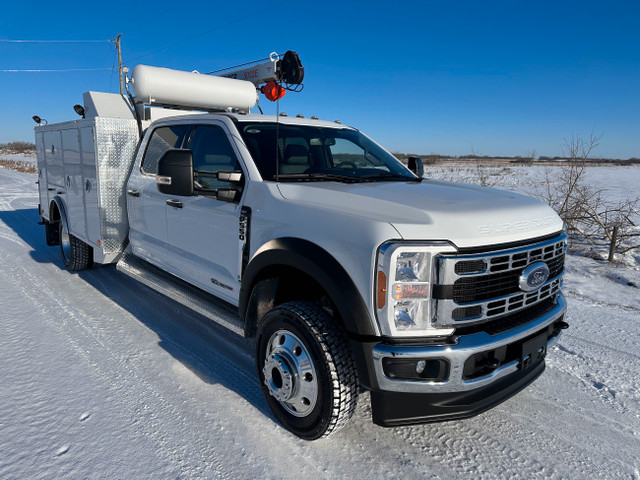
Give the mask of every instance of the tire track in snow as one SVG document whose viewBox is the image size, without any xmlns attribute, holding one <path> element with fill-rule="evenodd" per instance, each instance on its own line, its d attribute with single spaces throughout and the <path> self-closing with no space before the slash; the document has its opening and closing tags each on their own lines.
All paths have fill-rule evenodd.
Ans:
<svg viewBox="0 0 640 480">
<path fill-rule="evenodd" d="M 63 334 L 93 369 L 117 391 L 139 390 L 137 394 L 125 394 L 128 402 L 137 398 L 156 398 L 155 402 L 149 401 L 137 407 L 134 414 L 145 420 L 139 423 L 145 434 L 153 437 L 173 461 L 183 469 L 184 475 L 196 477 L 213 474 L 208 464 L 216 457 L 210 446 L 201 446 L 201 462 L 183 462 L 170 447 L 170 443 L 161 433 L 161 418 L 182 418 L 178 409 L 168 407 L 169 402 L 165 401 L 157 391 L 153 391 L 151 384 L 139 375 L 134 378 L 134 373 L 127 365 L 133 357 L 113 358 L 109 362 L 104 358 L 96 359 L 98 349 L 114 357 L 122 356 L 110 349 L 109 339 L 119 334 L 126 338 L 126 332 L 115 322 L 105 326 L 91 322 L 91 315 L 69 304 L 50 284 L 49 277 L 62 275 L 72 284 L 77 282 L 78 276 L 62 271 L 52 265 L 42 265 L 43 273 L 35 275 L 23 266 L 1 261 L 0 266 L 13 277 L 21 277 L 21 290 L 38 292 L 37 296 L 30 295 L 30 301 L 36 305 L 45 318 L 59 318 L 61 321 L 50 321 L 51 325 Z M 185 342 L 173 338 L 175 332 L 156 323 L 152 328 L 164 341 L 182 352 L 180 356 L 188 358 L 192 365 L 204 365 L 210 370 L 214 364 L 216 370 L 227 372 L 225 377 L 235 379 L 230 388 L 239 392 L 252 404 L 263 404 L 261 392 L 253 371 L 253 361 L 247 356 L 252 367 L 248 370 L 245 364 L 240 368 L 228 359 L 228 352 L 217 353 L 204 344 L 195 349 L 185 347 Z M 95 273 L 93 281 L 108 290 L 108 286 L 122 281 L 131 283 L 144 292 L 141 296 L 147 304 L 152 304 L 151 313 L 159 313 L 158 301 L 171 311 L 177 309 L 169 300 L 107 267 Z M 302 448 L 297 447 L 299 459 L 309 472 L 322 473 L 311 459 L 303 457 Z M 219 457 L 215 462 L 215 470 L 220 478 L 229 478 L 237 474 L 225 472 L 223 467 L 224 459 Z M 207 433 L 225 429 L 220 422 L 205 418 L 209 424 Z M 195 471 L 188 465 L 203 462 L 205 467 Z M 290 434 L 277 426 L 286 439 L 290 441 Z M 44 302 L 45 297 L 52 299 L 56 306 Z M 137 317 L 144 308 L 138 308 L 132 312 Z M 241 444 L 236 444 L 238 451 L 245 447 Z M 179 423 L 189 423 L 187 418 Z M 266 418 L 267 423 L 272 423 L 272 419 Z M 105 334 L 108 341 L 102 341 Z M 286 454 L 283 450 L 276 454 Z M 163 410 L 155 415 L 157 409 Z M 205 437 L 201 443 L 207 443 Z M 123 311 L 124 316 L 130 315 Z"/>
<path fill-rule="evenodd" d="M 64 335 L 69 343 L 85 360 L 88 365 L 115 391 L 120 391 L 137 419 L 144 419 L 138 424 L 145 435 L 153 438 L 175 465 L 179 465 L 186 474 L 197 476 L 212 473 L 210 468 L 193 470 L 174 448 L 171 448 L 171 443 L 163 431 L 160 418 L 175 418 L 181 419 L 180 411 L 172 407 L 146 380 L 135 373 L 123 358 L 111 349 L 97 333 L 96 329 L 86 321 L 83 314 L 64 300 L 54 288 L 39 275 L 34 275 L 23 265 L 5 261 L 6 255 L 1 255 L 0 260 L 2 271 L 10 274 L 10 278 L 21 285 L 21 291 L 41 313 L 49 325 Z M 205 463 L 212 462 L 218 478 L 232 478 L 230 474 L 224 471 L 222 459 L 216 458 L 213 451 Z M 146 404 L 136 404 L 135 398 L 148 399 Z M 131 391 L 139 392 L 132 396 Z M 149 405 L 153 399 L 153 408 Z M 157 412 L 162 412 L 162 417 Z"/>
<path fill-rule="evenodd" d="M 140 373 L 134 383 L 130 378 L 130 369 L 125 375 L 121 374 L 113 380 L 114 372 L 124 364 L 130 362 L 134 357 L 112 359 L 108 363 L 102 357 L 96 361 L 95 357 L 102 354 L 96 353 L 95 345 L 89 345 L 86 339 L 93 341 L 101 350 L 111 354 L 117 353 L 109 350 L 109 342 L 116 334 L 116 329 L 125 339 L 127 331 L 119 328 L 117 321 L 105 326 L 85 319 L 87 311 L 83 306 L 79 308 L 75 307 L 65 299 L 60 299 L 57 291 L 49 287 L 52 280 L 69 282 L 64 288 L 76 288 L 78 276 L 59 269 L 61 265 L 57 255 L 40 240 L 44 252 L 53 252 L 47 255 L 55 264 L 37 265 L 38 271 L 35 275 L 23 267 L 18 268 L 12 263 L 0 263 L 0 268 L 6 271 L 13 267 L 12 276 L 22 275 L 23 281 L 21 290 L 30 290 L 38 292 L 37 297 L 31 296 L 30 300 L 35 303 L 46 318 L 59 317 L 60 321 L 50 323 L 53 327 L 64 334 L 74 348 L 85 360 L 104 380 L 108 380 L 112 388 L 126 397 L 127 401 L 148 396 L 145 391 L 139 395 L 128 394 L 122 392 L 132 389 L 130 383 L 145 384 L 145 388 L 149 388 L 149 383 L 141 381 Z M 209 370 L 216 361 L 215 369 L 228 372 L 225 377 L 235 379 L 230 389 L 239 391 L 251 404 L 265 406 L 254 371 L 253 360 L 248 370 L 245 365 L 239 370 L 227 358 L 227 352 L 222 355 L 212 354 L 206 345 L 197 350 L 192 349 L 192 343 L 172 339 L 176 330 L 161 327 L 156 323 L 153 328 L 171 347 L 180 350 L 180 356 L 187 358 L 192 365 L 205 364 Z M 269 412 L 263 422 L 270 426 L 263 432 L 255 431 L 257 437 L 263 437 L 261 450 L 273 450 L 272 458 L 284 456 L 297 461 L 296 468 L 316 477 L 333 470 L 336 475 L 340 468 L 335 470 L 328 464 L 320 465 L 304 451 L 307 444 L 296 439 L 274 422 Z M 158 294 L 116 272 L 108 271 L 92 271 L 89 275 L 95 272 L 90 280 L 106 292 L 114 289 L 112 285 L 127 282 L 144 292 L 140 298 L 149 298 L 148 304 L 153 304 L 150 311 L 166 317 L 167 307 L 170 311 L 182 308 Z M 160 444 L 164 443 L 162 438 L 158 438 L 158 423 L 144 404 L 137 412 L 141 415 L 146 415 L 148 422 L 155 421 L 150 431 Z M 205 463 L 214 455 L 208 456 L 206 451 L 211 451 L 209 436 L 200 439 L 201 461 L 192 463 Z M 212 475 L 208 468 L 193 470 L 183 465 L 185 475 L 199 477 L 204 473 Z M 37 201 L 32 197 L 26 197 L 21 200 L 11 199 L 11 210 L 23 208 L 22 202 L 33 203 Z M 280 469 L 270 466 L 271 475 L 277 478 L 284 476 L 290 469 L 286 463 Z M 218 430 L 224 429 L 223 424 L 212 423 L 210 418 L 203 418 L 209 425 L 205 434 L 209 435 Z M 27 228 L 35 228 L 35 223 L 26 218 L 19 223 Z M 160 414 L 157 418 L 180 417 L 174 409 L 168 414 Z M 57 309 L 40 299 L 50 296 L 57 305 Z M 272 433 L 268 430 L 275 430 L 282 445 L 278 448 L 278 442 L 273 442 Z M 237 450 L 244 450 L 244 445 L 236 444 Z M 140 309 L 136 311 L 129 308 L 138 317 Z M 252 458 L 250 453 L 247 457 L 247 463 Z M 122 386 L 128 378 L 129 384 Z M 101 340 L 102 336 L 106 338 L 106 343 Z M 234 335 L 225 331 L 224 335 Z M 131 315 L 123 311 L 124 316 Z M 186 314 L 191 317 L 198 314 Z M 171 455 L 174 461 L 177 455 Z M 220 477 L 229 477 L 221 474 Z M 184 405 L 177 407 L 183 409 Z"/>
</svg>

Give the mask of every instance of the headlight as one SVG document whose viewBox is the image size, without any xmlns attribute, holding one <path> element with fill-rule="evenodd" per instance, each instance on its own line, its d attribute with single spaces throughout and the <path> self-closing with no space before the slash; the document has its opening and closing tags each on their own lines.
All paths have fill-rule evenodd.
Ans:
<svg viewBox="0 0 640 480">
<path fill-rule="evenodd" d="M 408 337 L 449 335 L 455 330 L 450 327 L 443 327 L 438 325 L 433 306 L 432 289 L 434 275 L 434 264 L 433 259 L 438 253 L 455 252 L 454 248 L 446 242 L 435 242 L 430 244 L 391 243 L 385 244 L 379 249 L 377 261 L 376 294 L 377 318 L 382 334 L 386 336 L 403 336 Z"/>
</svg>

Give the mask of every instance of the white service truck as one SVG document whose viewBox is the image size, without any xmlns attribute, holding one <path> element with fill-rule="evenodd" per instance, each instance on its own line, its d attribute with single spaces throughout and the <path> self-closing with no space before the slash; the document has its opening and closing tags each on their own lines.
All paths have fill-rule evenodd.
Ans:
<svg viewBox="0 0 640 480">
<path fill-rule="evenodd" d="M 351 418 L 359 393 L 369 389 L 373 421 L 383 427 L 464 418 L 483 412 L 523 389 L 544 371 L 546 353 L 565 327 L 565 301 L 561 291 L 566 243 L 562 222 L 551 208 L 532 198 L 511 192 L 423 178 L 421 161 L 413 159 L 412 171 L 356 128 L 320 119 L 250 114 L 256 100 L 256 84 L 272 82 L 259 90 L 274 99 L 282 94 L 281 83 L 300 84 L 303 72 L 296 54 L 286 62 L 279 58 L 220 77 L 137 65 L 128 81 L 130 96 L 85 92 L 83 106 L 75 106 L 82 119 L 36 127 L 40 211 L 48 245 L 59 245 L 63 263 L 71 271 L 114 262 L 119 270 L 203 314 L 214 318 L 221 300 L 238 310 L 237 320 L 225 326 L 255 341 L 256 367 L 265 398 L 278 420 L 300 438 L 316 439 L 336 431 Z"/>
</svg>

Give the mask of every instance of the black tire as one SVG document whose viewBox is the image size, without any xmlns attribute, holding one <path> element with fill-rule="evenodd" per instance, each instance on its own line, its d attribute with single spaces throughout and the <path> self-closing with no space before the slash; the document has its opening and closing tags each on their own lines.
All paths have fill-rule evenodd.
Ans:
<svg viewBox="0 0 640 480">
<path fill-rule="evenodd" d="M 352 416 L 357 403 L 358 383 L 356 369 L 346 337 L 335 320 L 323 309 L 309 302 L 291 302 L 276 307 L 266 314 L 258 327 L 256 342 L 256 364 L 263 393 L 272 412 L 285 427 L 302 439 L 313 440 L 330 435 L 344 426 Z"/>
<path fill-rule="evenodd" d="M 58 236 L 62 260 L 67 270 L 72 271 L 77 271 L 84 270 L 90 267 L 92 262 L 91 253 L 91 247 L 85 243 L 69 233 L 64 222 L 59 221 L 59 234 Z"/>
</svg>

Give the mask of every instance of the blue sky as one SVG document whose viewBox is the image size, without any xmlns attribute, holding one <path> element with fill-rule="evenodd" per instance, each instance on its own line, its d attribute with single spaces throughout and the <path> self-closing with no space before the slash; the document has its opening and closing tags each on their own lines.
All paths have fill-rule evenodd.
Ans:
<svg viewBox="0 0 640 480">
<path fill-rule="evenodd" d="M 357 127 L 394 152 L 495 155 L 561 155 L 564 137 L 597 135 L 602 137 L 594 156 L 626 158 L 640 156 L 640 2 L 548 1 L 403 2 L 287 1 L 201 2 L 187 0 L 109 4 L 101 2 L 4 2 L 0 22 L 0 69 L 62 69 L 103 68 L 87 72 L 0 72 L 0 142 L 33 139 L 31 115 L 38 114 L 52 123 L 76 118 L 72 108 L 87 90 L 118 92 L 117 74 L 109 70 L 115 63 L 112 43 L 10 43 L 1 40 L 107 40 L 122 32 L 123 63 L 132 67 L 138 63 L 205 72 L 266 56 L 272 51 L 298 50 L 305 69 L 305 90 L 299 94 L 289 93 L 281 102 L 281 111 L 335 120 Z M 275 113 L 275 106 L 262 99 L 264 113 Z"/>
</svg>

